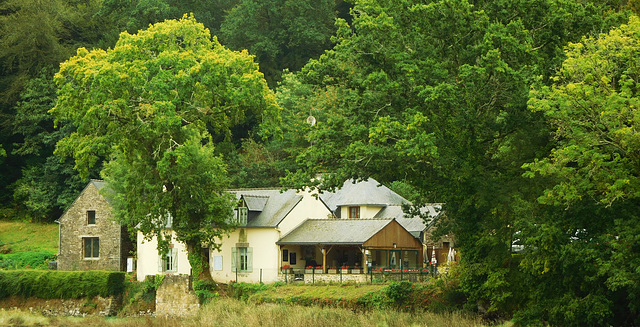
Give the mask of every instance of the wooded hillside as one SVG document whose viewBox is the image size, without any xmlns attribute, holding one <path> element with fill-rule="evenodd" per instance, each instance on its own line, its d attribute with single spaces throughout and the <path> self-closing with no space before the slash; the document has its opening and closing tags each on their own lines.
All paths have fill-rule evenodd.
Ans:
<svg viewBox="0 0 640 327">
<path fill-rule="evenodd" d="M 636 0 L 439 0 L 435 1 L 325 0 L 145 0 L 0 0 L 0 217 L 53 222 L 70 203 L 90 178 L 111 178 L 121 191 L 146 183 L 158 193 L 169 192 L 152 212 L 185 208 L 184 218 L 225 203 L 208 203 L 193 196 L 205 179 L 220 182 L 211 188 L 272 186 L 334 188 L 348 179 L 373 177 L 417 204 L 445 203 L 446 217 L 438 222 L 438 233 L 455 235 L 461 255 L 459 289 L 466 297 L 464 309 L 525 324 L 628 326 L 640 324 L 640 196 L 639 89 L 640 21 L 636 16 L 640 3 Z M 178 22 L 189 13 L 210 32 L 195 27 L 195 40 L 179 26 L 158 38 L 167 44 L 135 43 L 165 28 L 156 24 L 169 19 Z M 246 59 L 245 49 L 258 64 L 263 79 Z M 126 71 L 133 60 L 139 60 L 141 71 Z M 148 122 L 150 135 L 137 128 L 138 121 Z M 197 172 L 212 178 L 194 179 Z M 204 67 L 199 74 L 190 67 Z"/>
</svg>

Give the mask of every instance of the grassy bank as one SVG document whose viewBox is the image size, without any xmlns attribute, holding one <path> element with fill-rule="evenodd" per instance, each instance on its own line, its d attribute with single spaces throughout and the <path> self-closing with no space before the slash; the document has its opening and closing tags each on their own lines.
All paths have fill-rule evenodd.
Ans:
<svg viewBox="0 0 640 327">
<path fill-rule="evenodd" d="M 48 224 L 32 223 L 13 221 L 0 221 L 0 253 L 12 253 L 29 251 L 40 252 L 48 252 L 54 254 L 58 251 L 58 224 Z"/>
<path fill-rule="evenodd" d="M 241 326 L 317 326 L 321 327 L 350 326 L 386 326 L 391 327 L 418 326 L 441 327 L 458 326 L 462 327 L 471 326 L 484 326 L 480 320 L 463 316 L 458 314 L 409 313 L 392 310 L 378 310 L 367 312 L 355 312 L 347 309 L 310 307 L 269 304 L 257 305 L 229 298 L 220 298 L 203 307 L 196 317 L 175 319 L 141 317 L 143 318 L 108 318 L 92 317 L 86 318 L 46 317 L 19 311 L 0 309 L 0 325 L 43 326 L 129 326 L 138 327 L 195 326 L 218 326 L 222 327 Z"/>
</svg>

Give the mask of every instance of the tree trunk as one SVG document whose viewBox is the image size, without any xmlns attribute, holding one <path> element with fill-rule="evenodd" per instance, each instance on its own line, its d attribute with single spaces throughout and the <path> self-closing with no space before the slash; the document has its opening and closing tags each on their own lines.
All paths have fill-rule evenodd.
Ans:
<svg viewBox="0 0 640 327">
<path fill-rule="evenodd" d="M 213 281 L 210 270 L 208 251 L 208 249 L 201 246 L 198 241 L 190 241 L 186 243 L 188 254 L 188 259 L 192 269 L 192 277 L 196 280 Z"/>
</svg>

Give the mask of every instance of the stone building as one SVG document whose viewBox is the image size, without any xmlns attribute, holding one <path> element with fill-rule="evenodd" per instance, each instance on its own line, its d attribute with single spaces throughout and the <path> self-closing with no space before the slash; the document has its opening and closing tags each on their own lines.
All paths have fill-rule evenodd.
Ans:
<svg viewBox="0 0 640 327">
<path fill-rule="evenodd" d="M 91 180 L 75 201 L 63 214 L 59 220 L 60 225 L 58 263 L 58 270 L 102 270 L 123 271 L 127 270 L 127 257 L 132 256 L 133 245 L 127 232 L 126 228 L 114 221 L 112 207 L 108 200 L 99 191 L 106 186 L 105 181 Z"/>
</svg>

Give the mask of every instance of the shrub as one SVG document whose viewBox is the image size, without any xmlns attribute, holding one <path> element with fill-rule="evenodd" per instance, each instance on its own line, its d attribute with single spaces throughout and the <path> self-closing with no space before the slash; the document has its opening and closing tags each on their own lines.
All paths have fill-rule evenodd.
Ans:
<svg viewBox="0 0 640 327">
<path fill-rule="evenodd" d="M 26 252 L 22 252 L 7 254 L 0 254 L 0 269 L 23 269 L 27 268 L 38 269 L 48 269 L 48 262 L 56 259 L 56 255 L 46 251 L 38 252 L 24 251 Z"/>
<path fill-rule="evenodd" d="M 195 293 L 198 297 L 201 304 L 205 304 L 209 303 L 212 299 L 216 298 L 220 295 L 215 290 L 216 284 L 212 281 L 207 281 L 199 280 L 194 283 L 193 288 Z"/>
<path fill-rule="evenodd" d="M 356 302 L 359 307 L 365 309 L 383 309 L 388 307 L 391 302 L 386 294 L 386 291 L 382 290 L 375 292 L 370 292 L 358 298 Z"/>
<path fill-rule="evenodd" d="M 394 282 L 396 281 L 390 283 L 386 290 L 386 294 L 390 300 L 394 302 L 397 305 L 402 305 L 405 301 L 410 296 L 413 291 L 413 283 L 406 281 Z"/>
<path fill-rule="evenodd" d="M 246 302 L 250 296 L 258 292 L 268 289 L 270 286 L 263 284 L 236 283 L 230 283 L 229 286 L 231 290 L 230 294 L 231 293 L 234 298 L 240 299 Z"/>
<path fill-rule="evenodd" d="M 101 296 L 105 297 L 122 293 L 124 289 L 124 280 L 125 274 L 122 272 L 100 271 L 49 271 L 27 270 L 13 270 L 11 271 L 0 271 L 0 298 L 16 295 L 24 297 L 34 297 L 46 299 L 58 298 L 62 299 Z"/>
</svg>

